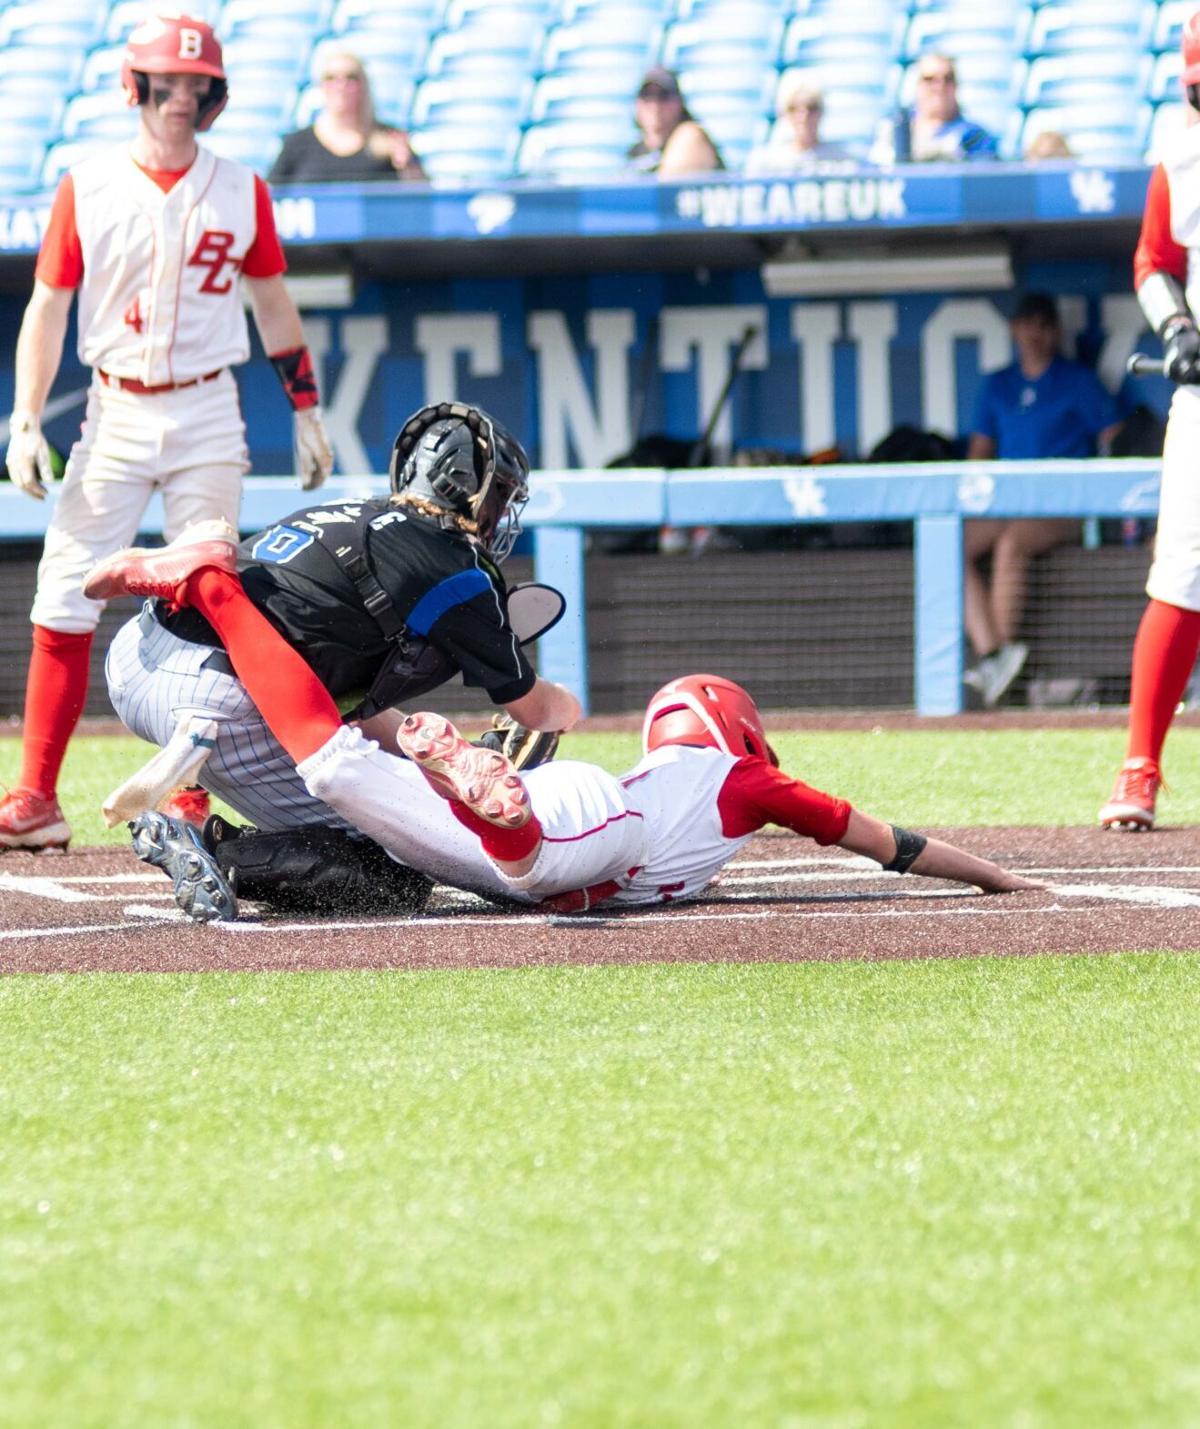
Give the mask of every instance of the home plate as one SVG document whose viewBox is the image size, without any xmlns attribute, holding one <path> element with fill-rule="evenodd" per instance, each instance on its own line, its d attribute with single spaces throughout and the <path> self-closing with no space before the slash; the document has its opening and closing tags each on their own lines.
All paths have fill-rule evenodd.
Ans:
<svg viewBox="0 0 1200 1429">
<path fill-rule="evenodd" d="M 1065 885 L 1054 884 L 1051 890 L 1057 895 L 1105 899 L 1151 907 L 1166 908 L 1200 907 L 1200 892 L 1163 886 L 1123 885 L 1099 884 Z"/>
</svg>

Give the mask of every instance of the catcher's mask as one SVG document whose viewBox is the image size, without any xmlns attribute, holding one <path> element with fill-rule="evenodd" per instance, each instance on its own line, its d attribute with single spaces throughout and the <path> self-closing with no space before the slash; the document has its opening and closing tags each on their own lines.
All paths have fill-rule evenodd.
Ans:
<svg viewBox="0 0 1200 1429">
<path fill-rule="evenodd" d="M 708 674 L 696 674 L 672 680 L 650 699 L 643 726 L 643 747 L 646 754 L 665 746 L 688 745 L 711 747 L 736 757 L 759 756 L 778 766 L 778 760 L 767 739 L 760 714 L 750 695 L 736 682 Z"/>
<path fill-rule="evenodd" d="M 424 407 L 407 420 L 396 438 L 388 471 L 393 497 L 412 496 L 446 514 L 442 524 L 473 533 L 493 560 L 502 561 L 509 553 L 520 531 L 520 515 L 528 499 L 529 460 L 519 442 L 483 410 L 460 403 L 443 403 Z"/>
<path fill-rule="evenodd" d="M 151 74 L 206 74 L 211 80 L 209 91 L 199 102 L 196 127 L 200 131 L 207 130 L 227 103 L 228 93 L 221 46 L 212 28 L 204 21 L 183 15 L 149 16 L 129 34 L 121 72 L 121 82 L 129 106 L 140 106 L 149 103 Z"/>
</svg>

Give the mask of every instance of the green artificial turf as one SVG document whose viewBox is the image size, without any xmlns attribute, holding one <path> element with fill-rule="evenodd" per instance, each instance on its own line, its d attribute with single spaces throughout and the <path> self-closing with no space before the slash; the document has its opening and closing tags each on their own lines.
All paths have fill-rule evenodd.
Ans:
<svg viewBox="0 0 1200 1429">
<path fill-rule="evenodd" d="M 1109 792 L 1125 746 L 1121 729 L 1047 730 L 944 730 L 934 726 L 916 731 L 786 732 L 773 739 L 785 768 L 811 783 L 848 798 L 864 810 L 915 826 L 1008 825 L 1089 825 Z M 151 747 L 133 738 L 80 737 L 71 744 L 62 776 L 61 800 L 79 846 L 125 841 L 125 829 L 106 830 L 98 812 L 104 797 L 152 754 Z M 1161 798 L 1160 813 L 1164 823 L 1200 823 L 1200 730 L 1189 728 L 1172 732 L 1165 755 L 1169 789 Z M 564 757 L 591 759 L 617 772 L 636 762 L 640 745 L 635 734 L 589 734 L 566 735 L 560 751 Z M 15 782 L 19 766 L 20 741 L 0 738 L 0 785 Z"/>
<path fill-rule="evenodd" d="M 1192 955 L 919 963 L 289 975 L 14 977 L 0 983 L 0 1424 L 89 1426 L 589 1425 L 1186 1426 L 1200 1421 L 1198 1258 L 1200 959 Z"/>
</svg>

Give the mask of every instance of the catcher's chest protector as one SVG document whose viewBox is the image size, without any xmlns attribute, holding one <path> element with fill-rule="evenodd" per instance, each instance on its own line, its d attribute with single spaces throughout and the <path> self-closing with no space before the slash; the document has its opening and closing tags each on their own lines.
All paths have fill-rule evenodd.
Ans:
<svg viewBox="0 0 1200 1429">
<path fill-rule="evenodd" d="M 408 628 L 367 561 L 367 530 L 403 525 L 407 518 L 384 499 L 351 500 L 318 505 L 299 511 L 242 546 L 252 561 L 285 569 L 320 586 L 331 606 L 363 609 L 377 625 L 389 648 L 363 703 L 352 713 L 362 719 L 417 697 L 449 681 L 459 669 L 448 655 Z"/>
</svg>

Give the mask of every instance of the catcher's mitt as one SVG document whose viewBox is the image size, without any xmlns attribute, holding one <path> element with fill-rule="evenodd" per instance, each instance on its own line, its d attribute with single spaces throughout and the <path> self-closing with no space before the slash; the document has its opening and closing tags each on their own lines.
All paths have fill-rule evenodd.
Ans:
<svg viewBox="0 0 1200 1429">
<path fill-rule="evenodd" d="M 501 712 L 493 716 L 492 727 L 475 742 L 483 747 L 499 751 L 507 757 L 518 771 L 528 770 L 548 762 L 555 756 L 561 734 L 555 731 L 543 732 L 530 730 L 518 724 L 506 713 Z"/>
</svg>

